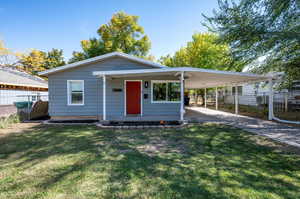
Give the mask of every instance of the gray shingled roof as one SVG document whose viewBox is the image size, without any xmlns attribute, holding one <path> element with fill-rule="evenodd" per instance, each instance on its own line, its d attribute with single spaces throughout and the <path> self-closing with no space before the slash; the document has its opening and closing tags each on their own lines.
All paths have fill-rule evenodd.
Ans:
<svg viewBox="0 0 300 199">
<path fill-rule="evenodd" d="M 31 75 L 25 72 L 20 71 L 12 68 L 0 66 L 0 84 L 4 84 L 20 86 L 26 86 L 42 88 L 48 88 L 48 82 L 39 77 Z"/>
</svg>

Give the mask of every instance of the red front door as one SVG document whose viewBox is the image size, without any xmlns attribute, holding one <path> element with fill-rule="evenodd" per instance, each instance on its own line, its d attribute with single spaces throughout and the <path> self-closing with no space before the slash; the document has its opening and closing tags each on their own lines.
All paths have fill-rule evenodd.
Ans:
<svg viewBox="0 0 300 199">
<path fill-rule="evenodd" d="M 126 84 L 126 113 L 129 114 L 140 114 L 141 112 L 141 82 L 139 81 L 127 81 Z"/>
</svg>

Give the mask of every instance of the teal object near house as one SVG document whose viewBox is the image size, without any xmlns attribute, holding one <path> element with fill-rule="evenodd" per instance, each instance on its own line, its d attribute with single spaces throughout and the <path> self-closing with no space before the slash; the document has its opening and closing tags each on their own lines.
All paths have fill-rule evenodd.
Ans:
<svg viewBox="0 0 300 199">
<path fill-rule="evenodd" d="M 14 103 L 15 105 L 18 109 L 27 108 L 31 108 L 33 103 L 33 102 L 24 101 L 22 102 L 16 102 Z"/>
</svg>

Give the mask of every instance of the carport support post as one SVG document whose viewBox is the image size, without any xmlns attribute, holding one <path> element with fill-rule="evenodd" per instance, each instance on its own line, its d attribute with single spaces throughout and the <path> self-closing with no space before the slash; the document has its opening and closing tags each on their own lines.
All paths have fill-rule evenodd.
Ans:
<svg viewBox="0 0 300 199">
<path fill-rule="evenodd" d="M 181 76 L 180 80 L 181 90 L 180 89 L 181 94 L 180 97 L 181 95 L 181 100 L 180 115 L 180 120 L 183 121 L 184 119 L 184 72 L 181 72 Z"/>
<path fill-rule="evenodd" d="M 205 87 L 204 92 L 204 99 L 205 101 L 204 100 L 205 106 L 206 109 L 207 107 L 207 89 Z"/>
<path fill-rule="evenodd" d="M 273 111 L 273 81 L 271 77 L 269 80 L 269 102 L 268 109 L 269 107 L 268 114 L 268 119 L 271 120 L 272 120 L 274 116 Z"/>
<path fill-rule="evenodd" d="M 104 75 L 102 76 L 103 82 L 103 119 L 105 122 L 106 118 L 106 76 Z"/>
<path fill-rule="evenodd" d="M 218 87 L 216 87 L 215 90 L 216 94 L 215 92 L 215 99 L 216 97 L 215 102 L 216 110 L 218 110 Z"/>
<path fill-rule="evenodd" d="M 238 114 L 238 86 L 235 86 L 235 114 Z"/>
</svg>

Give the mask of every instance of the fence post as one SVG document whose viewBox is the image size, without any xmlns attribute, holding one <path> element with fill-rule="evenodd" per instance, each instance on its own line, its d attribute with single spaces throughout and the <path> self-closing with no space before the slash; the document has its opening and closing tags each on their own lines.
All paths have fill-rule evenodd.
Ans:
<svg viewBox="0 0 300 199">
<path fill-rule="evenodd" d="M 207 108 L 207 91 L 205 87 L 204 92 L 204 98 L 205 108 Z"/>
<path fill-rule="evenodd" d="M 286 91 L 285 96 L 285 112 L 288 112 L 288 94 Z"/>
<path fill-rule="evenodd" d="M 235 86 L 235 114 L 238 114 L 238 86 Z"/>
<path fill-rule="evenodd" d="M 30 120 L 30 103 L 29 105 L 30 101 L 30 95 L 28 94 L 27 108 L 27 119 Z"/>
<path fill-rule="evenodd" d="M 268 119 L 271 120 L 272 120 L 274 116 L 273 111 L 273 80 L 271 77 L 269 80 L 269 102 L 268 109 L 269 107 L 268 114 Z"/>
<path fill-rule="evenodd" d="M 215 96 L 216 94 L 215 99 L 215 104 L 216 108 L 215 106 L 216 110 L 218 110 L 218 87 L 216 87 L 215 90 Z"/>
</svg>

